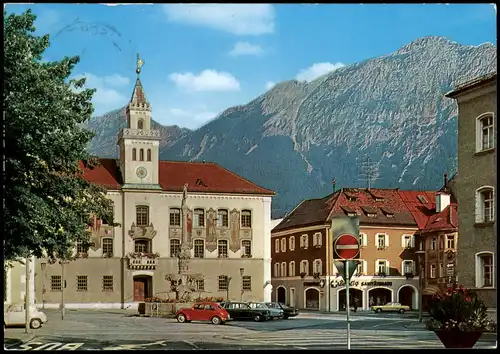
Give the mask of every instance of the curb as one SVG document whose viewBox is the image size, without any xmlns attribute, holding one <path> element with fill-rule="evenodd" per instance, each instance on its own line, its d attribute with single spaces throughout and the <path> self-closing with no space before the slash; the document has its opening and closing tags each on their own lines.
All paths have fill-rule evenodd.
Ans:
<svg viewBox="0 0 500 354">
<path fill-rule="evenodd" d="M 24 344 L 34 339 L 37 336 L 33 333 L 31 333 L 23 338 L 9 337 L 4 337 L 4 341 L 7 340 L 17 340 Z"/>
</svg>

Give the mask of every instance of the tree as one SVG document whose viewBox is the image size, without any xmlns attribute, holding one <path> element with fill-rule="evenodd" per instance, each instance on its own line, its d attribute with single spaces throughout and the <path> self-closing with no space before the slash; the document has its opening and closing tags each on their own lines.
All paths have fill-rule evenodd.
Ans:
<svg viewBox="0 0 500 354">
<path fill-rule="evenodd" d="M 111 202 L 106 198 L 104 189 L 83 179 L 83 166 L 91 168 L 97 164 L 97 159 L 85 151 L 94 134 L 83 126 L 93 112 L 92 99 L 95 89 L 84 89 L 85 79 L 70 79 L 71 72 L 79 61 L 79 57 L 67 57 L 55 62 L 42 62 L 42 55 L 49 46 L 49 35 L 41 37 L 33 35 L 35 29 L 34 24 L 36 17 L 30 10 L 20 15 L 4 13 L 4 79 L 3 84 L 5 187 L 4 210 L 4 260 L 9 261 L 30 256 L 69 259 L 77 241 L 90 246 L 90 233 L 88 229 L 92 213 L 103 219 L 112 219 Z"/>
</svg>

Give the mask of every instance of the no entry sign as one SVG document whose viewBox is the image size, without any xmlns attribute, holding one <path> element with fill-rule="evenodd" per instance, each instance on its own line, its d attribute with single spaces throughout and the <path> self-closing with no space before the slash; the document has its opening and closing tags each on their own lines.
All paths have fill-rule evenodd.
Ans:
<svg viewBox="0 0 500 354">
<path fill-rule="evenodd" d="M 335 251 L 340 258 L 346 260 L 353 259 L 358 255 L 359 251 L 359 238 L 351 234 L 341 234 L 336 240 L 334 246 Z"/>
</svg>

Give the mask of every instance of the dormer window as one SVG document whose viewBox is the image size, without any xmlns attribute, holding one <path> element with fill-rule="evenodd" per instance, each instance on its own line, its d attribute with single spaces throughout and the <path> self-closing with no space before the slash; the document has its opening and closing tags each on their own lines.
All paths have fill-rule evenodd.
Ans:
<svg viewBox="0 0 500 354">
<path fill-rule="evenodd" d="M 196 186 L 200 186 L 207 187 L 207 186 L 202 179 L 197 179 L 195 183 Z"/>
<path fill-rule="evenodd" d="M 137 125 L 137 129 L 142 129 L 140 130 L 144 129 L 144 122 L 141 118 L 139 121 L 138 119 Z"/>
<path fill-rule="evenodd" d="M 427 204 L 428 202 L 426 198 L 424 197 L 426 196 L 421 195 L 417 195 L 417 199 L 423 204 Z"/>
<path fill-rule="evenodd" d="M 356 210 L 353 209 L 347 206 L 343 206 L 340 208 L 342 208 L 347 216 L 353 217 L 357 215 L 357 214 Z"/>
<path fill-rule="evenodd" d="M 361 206 L 361 208 L 365 213 L 368 216 L 366 217 L 372 218 L 377 216 L 377 209 L 367 206 Z"/>
<path fill-rule="evenodd" d="M 391 218 L 395 217 L 394 216 L 394 211 L 385 207 L 382 207 L 381 209 L 386 217 Z"/>
</svg>

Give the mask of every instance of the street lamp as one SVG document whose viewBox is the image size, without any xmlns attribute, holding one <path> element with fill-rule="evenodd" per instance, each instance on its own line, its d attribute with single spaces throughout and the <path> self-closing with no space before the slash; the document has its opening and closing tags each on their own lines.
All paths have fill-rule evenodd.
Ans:
<svg viewBox="0 0 500 354">
<path fill-rule="evenodd" d="M 243 301 L 243 296 L 244 292 L 243 281 L 244 268 L 240 268 L 241 284 L 241 294 L 240 301 Z"/>
<path fill-rule="evenodd" d="M 229 301 L 229 291 L 230 283 L 232 278 L 229 275 L 227 278 L 226 298 L 226 301 Z"/>
<path fill-rule="evenodd" d="M 424 283 L 423 285 L 424 269 L 424 259 L 425 251 L 416 251 L 415 254 L 417 254 L 419 263 L 419 317 L 418 315 L 419 322 L 422 322 L 423 312 L 423 289 Z"/>
</svg>

